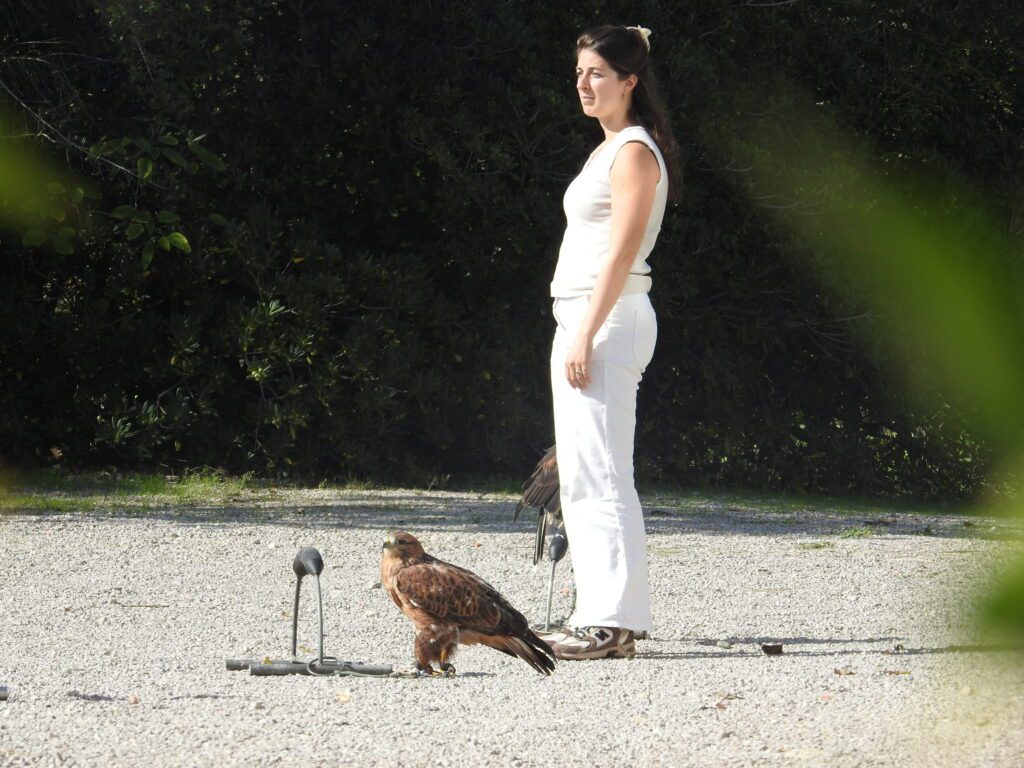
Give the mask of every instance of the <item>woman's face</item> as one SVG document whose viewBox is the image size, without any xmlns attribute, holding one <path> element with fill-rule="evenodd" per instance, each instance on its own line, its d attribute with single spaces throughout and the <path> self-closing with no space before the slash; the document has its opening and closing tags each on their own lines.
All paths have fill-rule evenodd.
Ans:
<svg viewBox="0 0 1024 768">
<path fill-rule="evenodd" d="M 628 111 L 630 104 L 630 93 L 636 81 L 636 77 L 620 78 L 617 72 L 600 56 L 592 50 L 584 49 L 579 52 L 576 71 L 576 85 L 584 114 L 596 118 L 609 118 L 619 113 Z"/>
</svg>

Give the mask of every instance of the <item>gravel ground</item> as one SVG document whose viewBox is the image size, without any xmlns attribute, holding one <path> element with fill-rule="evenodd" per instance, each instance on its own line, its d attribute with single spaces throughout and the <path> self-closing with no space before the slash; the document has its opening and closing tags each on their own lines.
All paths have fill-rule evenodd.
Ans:
<svg viewBox="0 0 1024 768">
<path fill-rule="evenodd" d="M 871 511 L 851 514 L 793 505 L 770 513 L 754 502 L 646 500 L 656 630 L 632 660 L 560 663 L 551 679 L 486 647 L 462 650 L 455 678 L 261 678 L 224 669 L 230 656 L 286 656 L 290 639 L 291 559 L 299 546 L 318 546 L 328 564 L 323 577 L 328 654 L 408 668 L 411 664 L 412 628 L 377 585 L 380 544 L 387 529 L 409 529 L 434 555 L 474 569 L 534 620 L 542 616 L 545 571 L 529 567 L 530 525 L 511 523 L 511 496 L 416 491 L 293 491 L 224 504 L 175 508 L 150 500 L 51 513 L 10 511 L 0 514 L 0 684 L 9 686 L 10 699 L 0 703 L 0 766 L 388 765 L 885 766 L 1024 766 L 1024 657 L 983 645 L 971 618 L 972 593 L 1021 548 L 1021 530 L 1003 520 Z M 299 638 L 305 656 L 316 646 L 312 591 L 302 606 Z M 556 611 L 567 610 L 569 572 L 559 565 Z M 782 642 L 784 655 L 765 656 L 759 645 Z"/>
</svg>

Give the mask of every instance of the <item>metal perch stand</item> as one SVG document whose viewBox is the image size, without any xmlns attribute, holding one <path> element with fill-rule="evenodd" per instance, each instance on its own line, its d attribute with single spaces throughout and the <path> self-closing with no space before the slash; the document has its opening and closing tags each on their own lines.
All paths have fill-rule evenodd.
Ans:
<svg viewBox="0 0 1024 768">
<path fill-rule="evenodd" d="M 226 660 L 227 669 L 233 671 L 249 670 L 252 676 L 282 676 L 294 674 L 320 676 L 370 676 L 385 677 L 393 674 L 393 666 L 368 664 L 352 661 L 344 661 L 324 654 L 324 626 L 323 605 L 320 578 L 324 565 L 320 552 L 312 547 L 304 547 L 298 552 L 293 561 L 292 568 L 297 577 L 294 600 L 291 642 L 291 658 L 284 660 L 244 658 L 230 658 Z M 319 633 L 318 656 L 308 661 L 297 658 L 298 613 L 302 581 L 305 576 L 315 576 L 318 605 Z"/>
</svg>

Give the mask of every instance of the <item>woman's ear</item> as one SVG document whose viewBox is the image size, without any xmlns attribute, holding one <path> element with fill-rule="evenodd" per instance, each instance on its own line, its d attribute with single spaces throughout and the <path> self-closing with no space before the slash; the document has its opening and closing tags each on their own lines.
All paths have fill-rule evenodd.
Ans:
<svg viewBox="0 0 1024 768">
<path fill-rule="evenodd" d="M 638 81 L 638 77 L 635 73 L 625 79 L 626 89 L 626 93 L 631 92 L 636 85 Z"/>
</svg>

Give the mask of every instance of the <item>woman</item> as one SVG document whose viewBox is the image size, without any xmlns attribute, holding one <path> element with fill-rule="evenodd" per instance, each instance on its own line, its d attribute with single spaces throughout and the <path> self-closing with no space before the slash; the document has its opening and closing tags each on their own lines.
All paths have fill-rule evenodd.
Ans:
<svg viewBox="0 0 1024 768">
<path fill-rule="evenodd" d="M 542 635 L 560 659 L 580 659 L 630 656 L 635 653 L 634 636 L 652 629 L 644 523 L 633 479 L 633 449 L 637 387 L 652 356 L 657 332 L 655 313 L 647 296 L 652 283 L 647 260 L 661 226 L 667 199 L 677 186 L 677 152 L 649 65 L 649 30 L 637 27 L 605 26 L 585 32 L 577 41 L 576 86 L 584 114 L 599 121 L 605 137 L 565 192 L 566 228 L 551 288 L 557 325 L 552 351 L 551 368 L 561 502 L 577 586 L 576 609 L 567 628 Z"/>
</svg>

